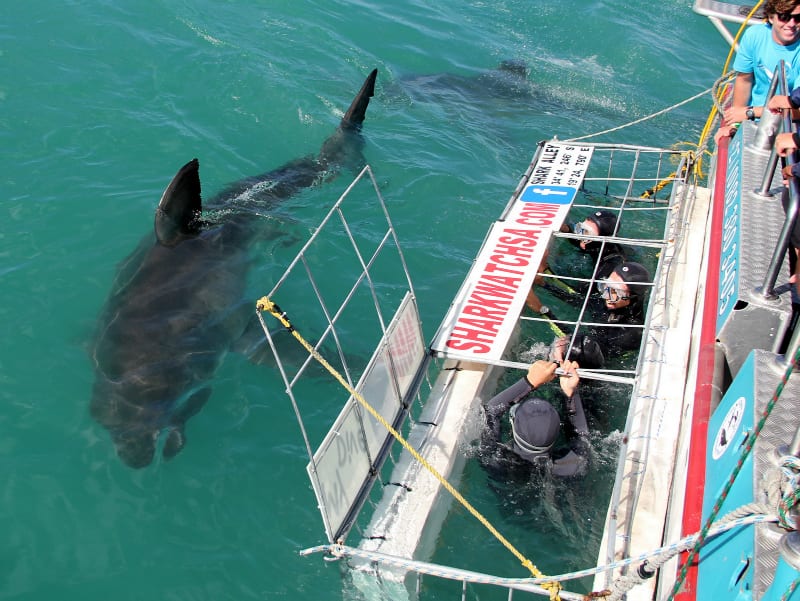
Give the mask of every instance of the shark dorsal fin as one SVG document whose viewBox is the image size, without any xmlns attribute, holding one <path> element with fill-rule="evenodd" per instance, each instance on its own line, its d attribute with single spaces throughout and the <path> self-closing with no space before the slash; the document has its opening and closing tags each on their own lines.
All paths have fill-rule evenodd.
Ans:
<svg viewBox="0 0 800 601">
<path fill-rule="evenodd" d="M 155 214 L 155 231 L 157 239 L 161 244 L 169 246 L 174 245 L 184 238 L 194 234 L 199 230 L 200 217 L 202 209 L 199 173 L 199 161 L 195 158 L 181 168 L 164 191 Z"/>
<path fill-rule="evenodd" d="M 360 130 L 363 123 L 370 98 L 374 96 L 374 90 L 377 73 L 377 69 L 374 69 L 367 77 L 361 89 L 352 102 L 341 121 L 340 127 L 344 130 Z"/>
</svg>

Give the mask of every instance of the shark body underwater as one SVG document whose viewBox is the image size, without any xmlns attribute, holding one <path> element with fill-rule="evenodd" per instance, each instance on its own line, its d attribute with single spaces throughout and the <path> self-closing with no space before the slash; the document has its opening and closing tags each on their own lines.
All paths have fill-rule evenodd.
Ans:
<svg viewBox="0 0 800 601">
<path fill-rule="evenodd" d="M 162 433 L 166 434 L 162 450 L 163 458 L 171 459 L 185 446 L 185 423 L 202 408 L 210 397 L 213 377 L 225 355 L 245 331 L 253 315 L 253 304 L 244 300 L 251 248 L 265 226 L 252 211 L 237 210 L 237 199 L 245 198 L 269 209 L 282 200 L 335 175 L 342 167 L 363 167 L 361 127 L 375 84 L 377 70 L 372 70 L 333 134 L 324 142 L 318 155 L 297 159 L 267 173 L 237 182 L 202 206 L 198 160 L 193 159 L 178 171 L 162 195 L 155 216 L 155 229 L 121 265 L 109 297 L 100 315 L 91 353 L 95 376 L 90 409 L 91 417 L 108 430 L 120 459 L 131 468 L 143 468 L 152 462 Z"/>
<path fill-rule="evenodd" d="M 434 101 L 441 104 L 451 102 L 472 105 L 493 99 L 506 101 L 533 100 L 541 95 L 528 78 L 530 70 L 527 64 L 520 60 L 504 60 L 496 68 L 476 75 L 468 76 L 446 73 L 410 76 L 402 77 L 387 89 L 389 96 L 404 96 L 413 101 L 428 102 Z"/>
</svg>

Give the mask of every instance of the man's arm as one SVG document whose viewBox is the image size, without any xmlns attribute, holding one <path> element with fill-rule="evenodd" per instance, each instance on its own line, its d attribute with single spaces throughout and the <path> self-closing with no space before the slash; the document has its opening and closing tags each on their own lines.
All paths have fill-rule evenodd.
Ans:
<svg viewBox="0 0 800 601">
<path fill-rule="evenodd" d="M 567 399 L 566 406 L 569 420 L 575 431 L 580 436 L 588 436 L 589 434 L 588 424 L 586 418 L 580 395 L 576 390 L 573 395 Z"/>
<path fill-rule="evenodd" d="M 584 474 L 587 468 L 590 448 L 588 440 L 589 432 L 584 410 L 580 396 L 578 392 L 579 377 L 577 373 L 578 362 L 563 361 L 560 368 L 566 373 L 560 379 L 562 390 L 567 397 L 566 406 L 569 420 L 577 435 L 577 439 L 573 439 L 569 453 L 553 462 L 553 474 L 562 477 L 578 476 Z"/>
<path fill-rule="evenodd" d="M 732 100 L 731 106 L 722 113 L 722 122 L 720 127 L 715 136 L 715 141 L 718 145 L 720 138 L 726 136 L 730 137 L 734 135 L 739 124 L 746 119 L 746 111 L 749 103 L 754 82 L 754 77 L 753 73 L 737 72 L 733 87 Z M 762 112 L 762 107 L 753 107 L 753 111 L 756 117 L 760 117 Z"/>
<path fill-rule="evenodd" d="M 580 436 L 589 436 L 588 426 L 578 387 L 580 380 L 577 372 L 578 364 L 579 363 L 565 360 L 561 364 L 561 368 L 565 375 L 560 377 L 560 382 L 562 390 L 567 398 L 566 407 L 569 420 L 575 431 Z"/>
<path fill-rule="evenodd" d="M 752 72 L 747 73 L 737 72 L 733 90 L 732 105 L 729 111 L 733 111 L 732 117 L 734 122 L 742 122 L 745 118 L 744 111 L 749 104 L 754 83 L 754 76 Z M 758 107 L 757 117 L 762 107 Z M 726 118 L 729 112 L 726 111 Z"/>
</svg>

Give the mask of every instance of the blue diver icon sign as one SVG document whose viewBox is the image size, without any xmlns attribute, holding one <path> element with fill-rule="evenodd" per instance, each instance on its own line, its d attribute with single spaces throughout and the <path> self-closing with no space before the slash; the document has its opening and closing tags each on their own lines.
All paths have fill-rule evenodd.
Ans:
<svg viewBox="0 0 800 601">
<path fill-rule="evenodd" d="M 577 190 L 571 187 L 531 184 L 526 187 L 519 199 L 524 202 L 533 202 L 551 204 L 570 204 L 576 194 Z"/>
</svg>

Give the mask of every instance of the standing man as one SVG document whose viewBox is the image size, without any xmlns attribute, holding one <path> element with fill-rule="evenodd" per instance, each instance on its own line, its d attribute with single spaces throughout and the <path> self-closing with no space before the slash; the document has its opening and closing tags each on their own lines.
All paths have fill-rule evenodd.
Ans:
<svg viewBox="0 0 800 601">
<path fill-rule="evenodd" d="M 724 112 L 721 126 L 714 138 L 717 141 L 724 136 L 733 136 L 739 123 L 745 120 L 754 120 L 761 117 L 767 94 L 775 69 L 781 60 L 785 61 L 788 88 L 792 91 L 800 79 L 800 0 L 767 0 L 764 7 L 765 23 L 749 27 L 742 36 L 733 66 L 736 73 L 733 89 L 732 105 Z"/>
</svg>

